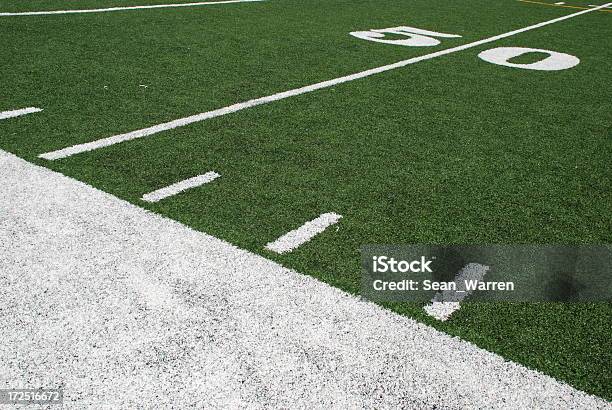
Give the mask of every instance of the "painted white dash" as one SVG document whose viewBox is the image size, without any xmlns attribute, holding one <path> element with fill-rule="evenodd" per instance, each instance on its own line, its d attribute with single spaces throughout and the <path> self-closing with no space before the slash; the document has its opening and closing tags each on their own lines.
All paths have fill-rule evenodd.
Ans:
<svg viewBox="0 0 612 410">
<path fill-rule="evenodd" d="M 557 2 L 553 4 L 557 5 L 563 5 L 566 3 L 564 2 Z"/>
<path fill-rule="evenodd" d="M 103 8 L 93 9 L 63 10 L 36 11 L 24 12 L 4 12 L 0 13 L 0 16 L 27 16 L 46 15 L 69 14 L 98 13 L 131 10 L 168 8 L 189 7 L 211 5 L 225 4 L 249 2 L 253 2 L 266 1 L 264 0 L 225 0 L 221 1 L 211 1 L 187 3 L 150 5 L 134 6 Z"/>
<path fill-rule="evenodd" d="M 165 131 L 240 111 L 246 109 L 331 87 L 344 83 L 368 77 L 377 74 L 404 67 L 409 65 L 472 48 L 556 23 L 598 10 L 612 5 L 612 2 L 599 7 L 581 11 L 505 33 L 466 44 L 446 49 L 360 72 L 306 86 L 235 104 L 222 108 L 189 116 L 138 130 L 68 147 L 55 151 L 40 154 L 39 158 L 50 160 L 55 160 L 68 157 L 77 154 L 152 135 Z"/>
<path fill-rule="evenodd" d="M 0 112 L 0 120 L 10 118 L 16 117 L 32 113 L 43 111 L 42 109 L 34 107 L 29 107 L 27 108 L 15 110 L 10 111 Z"/>
<path fill-rule="evenodd" d="M 184 191 L 190 189 L 212 182 L 220 176 L 217 172 L 212 171 L 205 174 L 190 178 L 152 192 L 142 196 L 141 200 L 148 202 L 156 202 Z"/>
<path fill-rule="evenodd" d="M 460 309 L 460 302 L 433 302 L 428 305 L 424 307 L 425 312 L 430 316 L 436 319 L 441 321 L 445 321 L 449 319 L 452 314 L 456 311 Z"/>
<path fill-rule="evenodd" d="M 323 231 L 330 226 L 335 224 L 343 217 L 335 213 L 325 213 L 313 220 L 306 223 L 297 229 L 293 230 L 282 236 L 273 242 L 267 244 L 265 248 L 271 251 L 281 254 L 289 252 L 295 249 L 301 245 L 309 241 L 315 236 Z"/>
<path fill-rule="evenodd" d="M 425 312 L 429 315 L 441 321 L 447 321 L 454 312 L 460 309 L 460 302 L 472 293 L 466 289 L 466 281 L 481 281 L 489 270 L 488 266 L 475 263 L 470 263 L 463 268 L 456 276 L 454 282 L 456 286 L 456 290 L 446 290 L 435 295 L 430 304 L 424 307 Z"/>
</svg>

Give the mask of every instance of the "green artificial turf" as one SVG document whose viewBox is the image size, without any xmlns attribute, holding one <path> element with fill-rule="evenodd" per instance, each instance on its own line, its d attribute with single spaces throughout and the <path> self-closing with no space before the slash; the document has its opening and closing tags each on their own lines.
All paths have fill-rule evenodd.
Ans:
<svg viewBox="0 0 612 410">
<path fill-rule="evenodd" d="M 0 122 L 0 148 L 70 176 L 350 292 L 359 293 L 361 245 L 368 244 L 600 244 L 612 241 L 612 191 L 610 176 L 612 109 L 612 81 L 610 77 L 612 13 L 596 12 L 485 45 L 341 85 L 57 161 L 39 160 L 41 153 L 129 131 L 475 41 L 578 11 L 512 1 L 271 0 L 260 3 L 75 15 L 0 18 L 0 111 L 33 106 L 44 108 L 43 112 Z M 445 324 L 427 317 L 419 305 L 387 304 L 393 309 L 604 398 L 612 399 L 610 378 L 612 315 L 610 304 L 466 304 Z M 575 55 L 582 61 L 576 68 L 555 72 L 541 72 L 497 66 L 478 59 L 480 51 L 503 46 L 547 49 Z M 352 37 L 347 33 L 403 25 L 460 35 L 434 47 L 411 48 L 369 42 Z M 293 252 L 282 256 L 264 250 L 265 244 L 327 211 L 344 215 L 340 223 Z M 223 175 L 213 183 L 151 205 L 139 200 L 143 194 L 212 169 Z M 0 11 L 45 10 L 126 5 L 120 1 L 40 2 L 0 1 Z M 128 5 L 164 3 L 139 0 Z M 532 63 L 528 55 L 512 62 Z"/>
</svg>

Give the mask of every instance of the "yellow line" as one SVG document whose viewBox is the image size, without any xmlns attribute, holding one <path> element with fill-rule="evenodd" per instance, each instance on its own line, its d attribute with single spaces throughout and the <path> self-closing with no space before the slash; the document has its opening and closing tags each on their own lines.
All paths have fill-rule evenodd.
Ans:
<svg viewBox="0 0 612 410">
<path fill-rule="evenodd" d="M 543 2 L 530 0 L 519 0 L 520 2 L 537 4 L 551 6 L 564 8 L 568 8 L 585 10 L 592 9 L 589 7 L 574 6 L 568 5 L 560 5 Z M 611 13 L 612 11 L 612 10 L 604 10 L 598 10 L 598 11 Z"/>
</svg>

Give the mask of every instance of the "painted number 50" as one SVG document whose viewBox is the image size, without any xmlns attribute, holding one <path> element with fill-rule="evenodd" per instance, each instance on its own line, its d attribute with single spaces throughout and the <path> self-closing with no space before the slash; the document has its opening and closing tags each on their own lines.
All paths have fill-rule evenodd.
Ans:
<svg viewBox="0 0 612 410">
<path fill-rule="evenodd" d="M 577 57 L 567 54 L 548 50 L 518 47 L 498 47 L 481 52 L 478 57 L 486 62 L 507 67 L 543 71 L 556 71 L 568 69 L 578 65 L 580 61 Z M 437 38 L 457 38 L 461 35 L 450 34 L 432 31 L 406 26 L 351 32 L 350 35 L 360 39 L 380 43 L 411 47 L 427 47 L 436 46 L 442 42 Z M 514 63 L 510 60 L 528 54 L 538 54 L 542 57 L 537 61 L 529 63 Z"/>
</svg>

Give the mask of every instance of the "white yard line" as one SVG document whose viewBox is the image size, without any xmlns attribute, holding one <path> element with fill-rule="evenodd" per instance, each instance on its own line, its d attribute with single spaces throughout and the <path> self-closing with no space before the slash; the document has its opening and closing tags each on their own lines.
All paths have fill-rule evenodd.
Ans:
<svg viewBox="0 0 612 410">
<path fill-rule="evenodd" d="M 110 407 L 201 408 L 488 408 L 541 408 L 610 408 L 608 403 L 473 345 L 348 294 L 254 254 L 150 212 L 67 177 L 0 151 L 0 341 L 0 388 L 64 387 L 64 408 Z"/>
<path fill-rule="evenodd" d="M 55 151 L 40 154 L 38 157 L 49 160 L 55 160 L 81 153 L 148 136 L 194 123 L 225 115 L 249 108 L 277 101 L 299 95 L 335 86 L 339 84 L 356 80 L 424 61 L 472 48 L 495 41 L 566 20 L 604 8 L 612 4 L 608 3 L 599 7 L 578 12 L 485 39 L 406 60 L 357 73 L 299 88 L 235 104 L 222 108 L 190 116 L 127 133 L 104 138 L 90 142 L 76 145 Z"/>
<path fill-rule="evenodd" d="M 93 9 L 69 10 L 34 11 L 28 12 L 0 12 L 0 17 L 5 16 L 26 16 L 47 15 L 70 14 L 97 13 L 131 10 L 168 8 L 189 7 L 223 4 L 227 4 L 249 2 L 253 2 L 266 1 L 264 0 L 224 0 L 222 1 L 210 1 L 202 2 L 184 3 L 170 4 L 148 5 L 137 6 L 117 7 Z"/>
<path fill-rule="evenodd" d="M 169 186 L 165 187 L 144 195 L 141 199 L 147 202 L 157 202 L 168 197 L 175 195 L 186 190 L 198 187 L 211 182 L 221 176 L 217 172 L 212 171 L 201 175 L 178 182 Z"/>
<path fill-rule="evenodd" d="M 0 112 L 0 120 L 16 117 L 29 114 L 43 111 L 42 109 L 34 107 L 29 107 L 27 108 L 15 110 L 10 111 Z"/>
<path fill-rule="evenodd" d="M 322 232 L 330 226 L 335 224 L 343 217 L 335 213 L 325 213 L 313 220 L 306 223 L 300 227 L 282 236 L 273 242 L 267 244 L 265 248 L 271 251 L 281 254 L 289 252 L 295 249 L 301 245 L 309 241 L 317 235 Z"/>
</svg>

